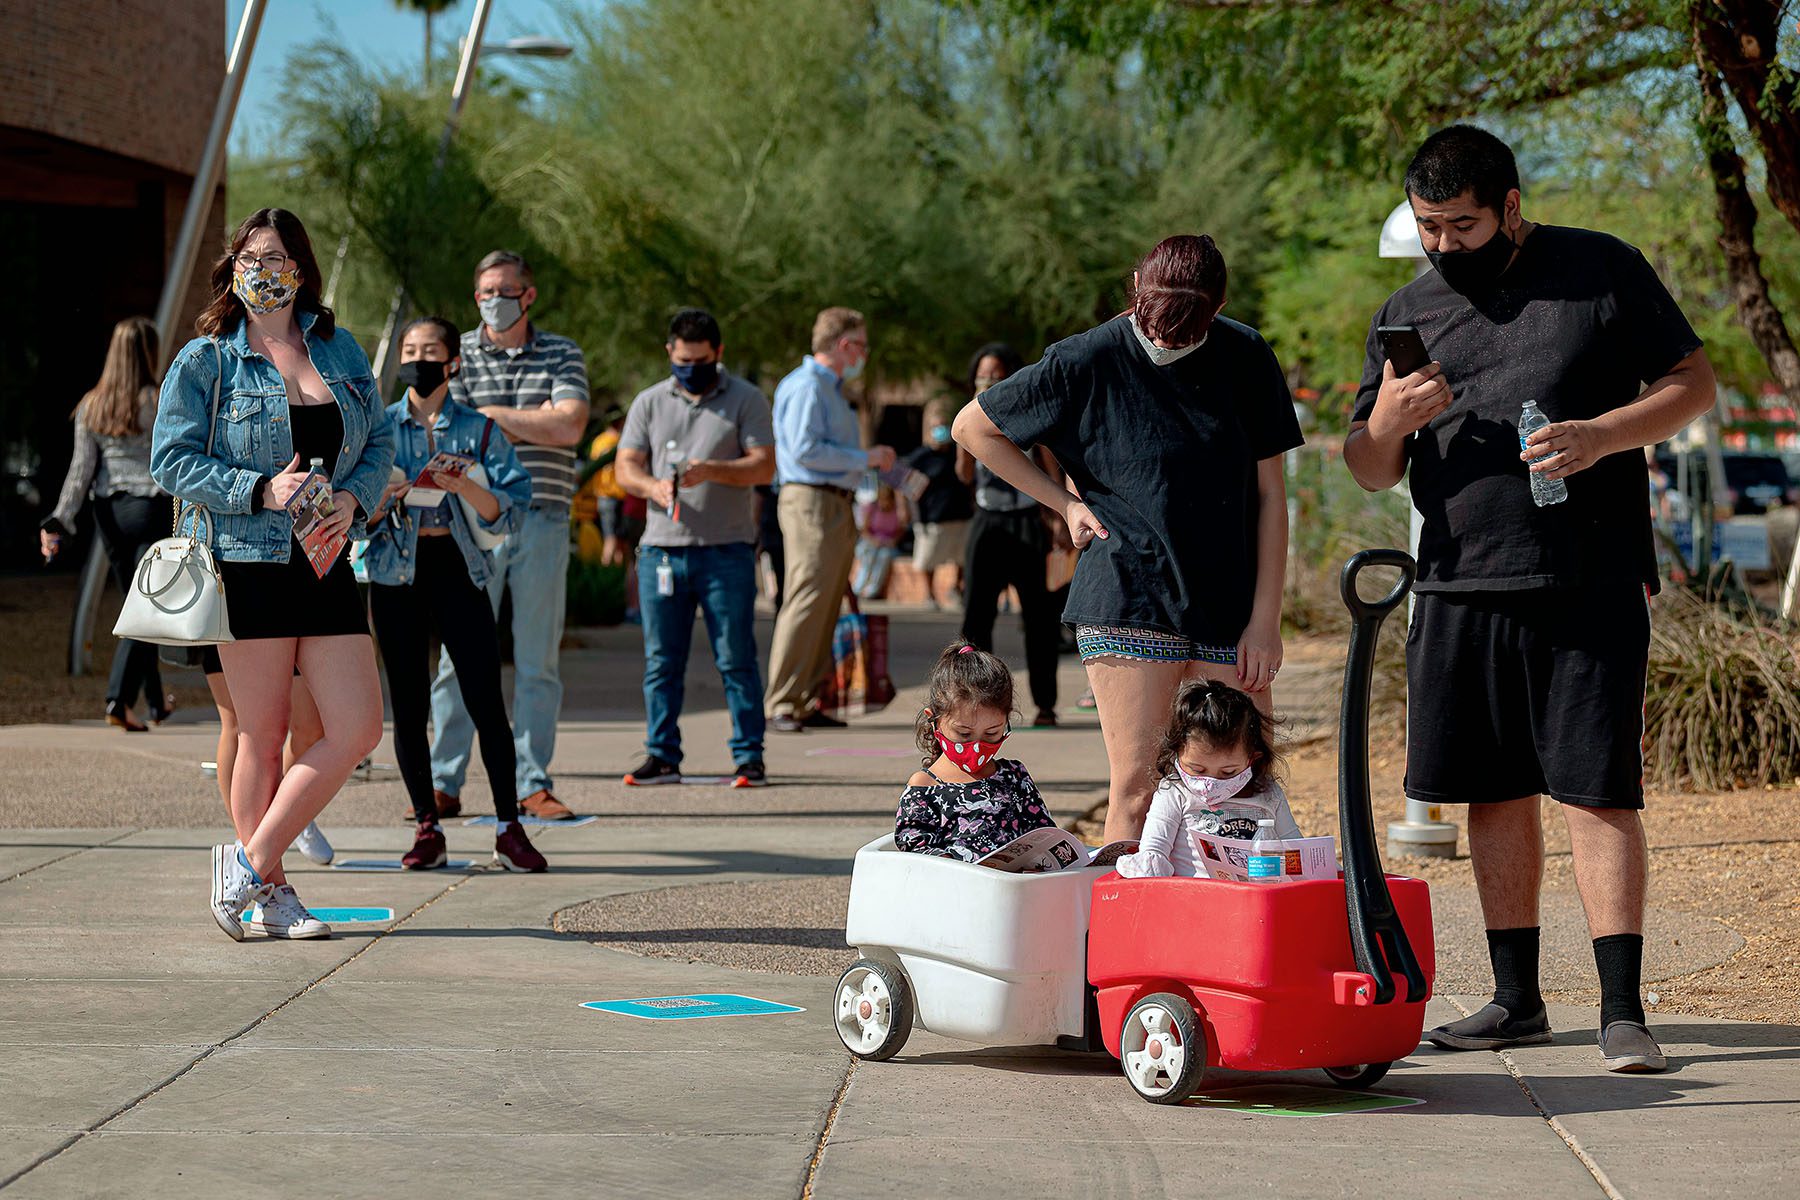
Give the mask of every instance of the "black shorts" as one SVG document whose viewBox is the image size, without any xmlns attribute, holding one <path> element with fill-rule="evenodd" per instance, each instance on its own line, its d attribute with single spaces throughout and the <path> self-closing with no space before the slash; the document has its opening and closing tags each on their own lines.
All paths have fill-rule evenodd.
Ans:
<svg viewBox="0 0 1800 1200">
<path fill-rule="evenodd" d="M 1433 593 L 1419 594 L 1407 641 L 1408 721 L 1407 795 L 1430 804 L 1499 802 L 1546 793 L 1561 803 L 1600 808 L 1643 809 L 1643 709 L 1649 638 L 1649 611 L 1644 587 L 1633 583 L 1579 589 L 1477 594 Z"/>
</svg>

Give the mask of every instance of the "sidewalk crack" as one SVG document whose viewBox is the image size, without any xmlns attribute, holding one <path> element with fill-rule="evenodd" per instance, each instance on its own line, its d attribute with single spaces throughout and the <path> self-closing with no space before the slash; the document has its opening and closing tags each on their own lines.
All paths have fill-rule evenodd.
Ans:
<svg viewBox="0 0 1800 1200">
<path fill-rule="evenodd" d="M 1503 1066 L 1534 1109 L 1590 1174 L 1608 1200 L 1626 1200 L 1604 1170 L 1574 1135 L 1542 1102 L 1508 1051 L 1498 1051 L 1497 1055 Z M 1466 1018 L 1471 1012 L 1452 996 L 1443 997 Z"/>
<path fill-rule="evenodd" d="M 13 873 L 0 878 L 0 884 L 10 882 L 29 874 L 64 861 L 95 849 L 113 845 L 143 830 L 136 828 L 131 828 L 113 838 L 75 849 L 68 853 Z"/>
<path fill-rule="evenodd" d="M 833 1129 L 860 1059 L 851 1056 L 843 1076 L 830 1104 L 807 1168 L 800 1200 L 811 1200 L 817 1175 Z"/>
</svg>

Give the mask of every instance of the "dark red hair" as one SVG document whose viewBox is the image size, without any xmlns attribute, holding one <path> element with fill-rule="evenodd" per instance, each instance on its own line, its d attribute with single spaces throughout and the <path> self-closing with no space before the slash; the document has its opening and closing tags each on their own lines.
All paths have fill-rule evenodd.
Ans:
<svg viewBox="0 0 1800 1200">
<path fill-rule="evenodd" d="M 1207 235 L 1174 235 L 1157 244 L 1137 265 L 1137 277 L 1132 298 L 1137 321 L 1146 335 L 1174 348 L 1194 344 L 1205 335 L 1225 298 L 1227 275 L 1226 264 L 1214 241 Z"/>
</svg>

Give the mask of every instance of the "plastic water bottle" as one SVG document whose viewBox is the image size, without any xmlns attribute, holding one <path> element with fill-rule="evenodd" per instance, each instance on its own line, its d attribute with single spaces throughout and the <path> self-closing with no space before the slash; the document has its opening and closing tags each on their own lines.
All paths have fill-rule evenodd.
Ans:
<svg viewBox="0 0 1800 1200">
<path fill-rule="evenodd" d="M 1563 502 L 1568 496 L 1566 482 L 1560 479 L 1548 479 L 1541 473 L 1531 473 L 1529 477 L 1532 497 L 1535 506 L 1543 507 Z M 1519 439 L 1522 452 L 1526 447 L 1526 441 L 1529 435 L 1551 423 L 1534 402 L 1528 399 L 1524 404 L 1518 424 Z"/>
<path fill-rule="evenodd" d="M 1280 882 L 1283 877 L 1285 861 L 1285 842 L 1276 836 L 1274 819 L 1260 819 L 1247 859 L 1247 873 L 1250 882 Z"/>
</svg>

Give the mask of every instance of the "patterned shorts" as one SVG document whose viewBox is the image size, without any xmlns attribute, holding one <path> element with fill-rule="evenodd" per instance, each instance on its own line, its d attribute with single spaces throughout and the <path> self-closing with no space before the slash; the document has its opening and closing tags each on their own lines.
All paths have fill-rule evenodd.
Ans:
<svg viewBox="0 0 1800 1200">
<path fill-rule="evenodd" d="M 1237 647 L 1200 644 L 1181 636 L 1143 628 L 1087 625 L 1076 625 L 1076 636 L 1079 654 L 1084 663 L 1103 656 L 1150 662 L 1201 662 L 1218 665 L 1234 665 L 1238 662 Z"/>
</svg>

